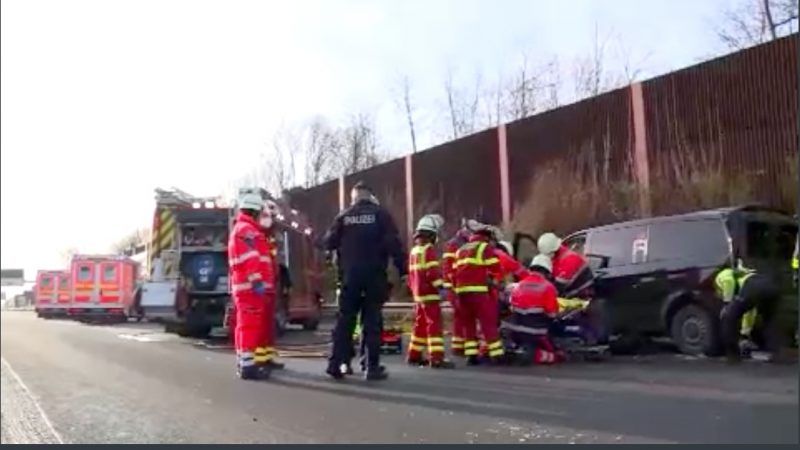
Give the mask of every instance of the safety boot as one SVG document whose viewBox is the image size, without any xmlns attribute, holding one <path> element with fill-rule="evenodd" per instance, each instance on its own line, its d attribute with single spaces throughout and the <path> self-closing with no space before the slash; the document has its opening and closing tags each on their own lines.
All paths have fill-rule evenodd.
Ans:
<svg viewBox="0 0 800 450">
<path fill-rule="evenodd" d="M 345 373 L 341 369 L 340 365 L 331 363 L 327 366 L 326 372 L 328 375 L 337 380 L 341 380 L 345 377 Z"/>
<path fill-rule="evenodd" d="M 365 374 L 365 380 L 370 381 L 377 381 L 384 380 L 388 378 L 388 373 L 384 366 L 379 366 L 375 368 L 368 368 Z"/>
<path fill-rule="evenodd" d="M 455 364 L 451 361 L 444 359 L 445 360 L 433 361 L 430 363 L 430 367 L 434 369 L 453 369 L 455 368 Z"/>
<path fill-rule="evenodd" d="M 257 379 L 262 380 L 267 380 L 271 377 L 271 373 L 273 369 L 273 367 L 268 363 L 264 364 L 262 364 L 256 367 L 258 368 Z"/>
<path fill-rule="evenodd" d="M 271 360 L 266 364 L 270 366 L 272 370 L 281 370 L 285 368 L 284 364 L 275 360 Z"/>
<path fill-rule="evenodd" d="M 259 379 L 259 368 L 255 366 L 250 366 L 244 367 L 238 366 L 236 371 L 237 375 L 240 379 L 247 380 L 254 380 Z"/>
<path fill-rule="evenodd" d="M 467 356 L 466 361 L 467 365 L 472 366 L 477 366 L 481 364 L 480 358 L 478 356 L 472 355 L 474 356 Z"/>
<path fill-rule="evenodd" d="M 419 358 L 417 359 L 407 359 L 406 361 L 408 365 L 417 367 L 421 367 L 428 366 L 429 362 L 423 358 Z"/>
</svg>

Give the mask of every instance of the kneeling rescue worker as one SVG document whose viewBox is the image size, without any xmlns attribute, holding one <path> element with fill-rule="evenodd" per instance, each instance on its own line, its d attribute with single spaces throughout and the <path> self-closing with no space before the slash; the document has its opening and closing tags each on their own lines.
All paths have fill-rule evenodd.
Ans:
<svg viewBox="0 0 800 450">
<path fill-rule="evenodd" d="M 557 298 L 557 290 L 550 280 L 552 267 L 551 259 L 542 253 L 533 258 L 528 276 L 515 285 L 511 291 L 510 302 L 513 321 L 515 325 L 526 331 L 514 332 L 516 342 L 526 349 L 526 354 L 533 357 L 533 362 L 537 364 L 553 364 L 561 360 L 549 336 L 550 325 L 560 310 Z M 536 332 L 526 333 L 527 329 Z"/>
<path fill-rule="evenodd" d="M 476 326 L 478 321 L 486 343 L 490 361 L 494 363 L 502 363 L 504 354 L 502 343 L 499 338 L 498 321 L 499 308 L 496 299 L 491 293 L 492 281 L 500 276 L 501 270 L 500 263 L 494 246 L 489 244 L 494 232 L 490 226 L 482 223 L 471 224 L 473 233 L 468 242 L 457 251 L 454 278 L 454 290 L 458 297 L 458 301 L 463 313 L 465 338 L 464 351 L 468 365 L 479 365 L 479 345 Z"/>
<path fill-rule="evenodd" d="M 231 290 L 235 308 L 236 320 L 234 340 L 237 357 L 237 373 L 241 379 L 265 379 L 269 377 L 272 368 L 269 362 L 274 351 L 273 347 L 272 320 L 269 313 L 274 307 L 275 295 L 275 277 L 268 242 L 259 220 L 264 208 L 264 201 L 259 193 L 243 193 L 238 200 L 239 211 L 228 244 L 228 256 Z"/>
<path fill-rule="evenodd" d="M 741 359 L 740 346 L 740 332 L 743 316 L 749 311 L 755 308 L 758 315 L 763 319 L 766 349 L 771 353 L 770 362 L 778 362 L 782 360 L 781 350 L 782 340 L 777 318 L 777 311 L 781 297 L 779 289 L 769 278 L 750 269 L 745 268 L 739 259 L 737 266 L 724 268 L 715 278 L 715 286 L 724 303 L 720 316 L 721 320 L 723 344 L 726 356 L 730 362 L 737 362 Z"/>
<path fill-rule="evenodd" d="M 414 246 L 409 254 L 408 285 L 414 300 L 414 325 L 406 361 L 413 365 L 426 365 L 422 353 L 427 345 L 430 368 L 454 368 L 453 363 L 444 358 L 444 347 L 441 302 L 446 295 L 442 273 L 437 252 L 434 246 L 444 222 L 440 215 L 425 215 L 418 223 L 414 236 Z"/>
<path fill-rule="evenodd" d="M 574 298 L 593 283 L 593 273 L 585 258 L 578 253 L 566 247 L 558 236 L 553 233 L 543 233 L 537 241 L 537 247 L 540 253 L 552 258 L 552 274 L 560 297 L 567 298 Z"/>
</svg>

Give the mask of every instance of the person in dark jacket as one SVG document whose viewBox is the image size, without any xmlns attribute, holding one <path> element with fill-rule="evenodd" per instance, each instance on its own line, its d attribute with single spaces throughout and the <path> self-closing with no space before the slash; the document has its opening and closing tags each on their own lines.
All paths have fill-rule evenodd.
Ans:
<svg viewBox="0 0 800 450">
<path fill-rule="evenodd" d="M 335 379 L 340 379 L 345 376 L 340 367 L 349 362 L 352 351 L 352 333 L 358 313 L 362 316 L 364 341 L 367 355 L 365 377 L 369 380 L 379 380 L 387 378 L 385 368 L 379 364 L 381 310 L 385 299 L 388 281 L 386 271 L 389 257 L 404 280 L 407 271 L 406 256 L 396 225 L 389 212 L 378 204 L 372 190 L 363 183 L 358 183 L 351 191 L 351 206 L 338 215 L 324 237 L 324 246 L 327 251 L 337 253 L 342 276 L 342 289 L 339 315 L 334 331 L 334 340 L 327 373 Z"/>
</svg>

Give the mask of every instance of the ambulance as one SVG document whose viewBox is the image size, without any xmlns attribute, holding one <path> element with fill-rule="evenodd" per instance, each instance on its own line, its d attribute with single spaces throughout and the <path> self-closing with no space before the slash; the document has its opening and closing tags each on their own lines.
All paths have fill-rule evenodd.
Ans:
<svg viewBox="0 0 800 450">
<path fill-rule="evenodd" d="M 34 290 L 34 297 L 35 311 L 38 317 L 43 318 L 67 317 L 70 305 L 70 301 L 71 295 L 69 287 L 70 283 L 68 272 L 53 270 L 38 270 Z"/>
<path fill-rule="evenodd" d="M 133 260 L 125 256 L 107 255 L 75 255 L 72 259 L 70 269 L 71 281 L 71 301 L 69 309 L 69 315 L 79 320 L 113 322 L 125 322 L 133 304 L 136 276 L 138 269 L 138 264 Z"/>
</svg>

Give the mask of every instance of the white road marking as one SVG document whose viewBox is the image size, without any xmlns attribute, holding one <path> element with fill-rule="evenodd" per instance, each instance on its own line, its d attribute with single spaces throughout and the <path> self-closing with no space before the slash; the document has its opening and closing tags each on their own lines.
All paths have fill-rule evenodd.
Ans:
<svg viewBox="0 0 800 450">
<path fill-rule="evenodd" d="M 45 413 L 41 406 L 25 383 L 23 382 L 21 378 L 13 369 L 9 362 L 4 357 L 0 357 L 0 361 L 5 365 L 8 371 L 19 385 L 37 410 L 46 425 L 59 444 L 64 444 L 64 442 L 60 435 L 55 429 L 53 425 Z"/>
</svg>

